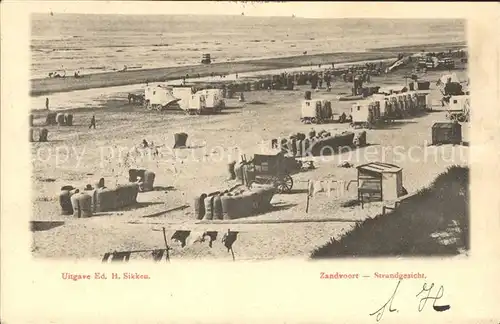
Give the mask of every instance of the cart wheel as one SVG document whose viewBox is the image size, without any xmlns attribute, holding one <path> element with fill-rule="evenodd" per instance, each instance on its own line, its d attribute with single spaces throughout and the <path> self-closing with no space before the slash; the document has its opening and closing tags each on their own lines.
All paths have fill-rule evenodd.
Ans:
<svg viewBox="0 0 500 324">
<path fill-rule="evenodd" d="M 466 118 L 467 117 L 463 114 L 461 114 L 457 116 L 457 120 L 460 122 L 465 122 Z"/>
<path fill-rule="evenodd" d="M 281 179 L 277 177 L 274 177 L 275 186 L 277 189 L 279 194 L 280 193 L 289 193 L 291 190 L 293 186 L 293 180 L 291 176 L 290 175 L 286 175 Z"/>
<path fill-rule="evenodd" d="M 317 122 L 316 118 L 311 118 L 310 121 L 311 124 L 316 124 Z"/>
</svg>

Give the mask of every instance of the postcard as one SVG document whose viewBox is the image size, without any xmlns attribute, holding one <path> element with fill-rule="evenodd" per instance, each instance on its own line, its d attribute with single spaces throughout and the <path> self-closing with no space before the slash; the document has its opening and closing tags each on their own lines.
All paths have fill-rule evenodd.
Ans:
<svg viewBox="0 0 500 324">
<path fill-rule="evenodd" d="M 498 5 L 485 3 L 266 2 L 60 1 L 2 2 L 2 209 L 1 216 L 2 322 L 9 323 L 256 323 L 500 323 L 498 282 L 499 262 L 499 78 Z"/>
</svg>

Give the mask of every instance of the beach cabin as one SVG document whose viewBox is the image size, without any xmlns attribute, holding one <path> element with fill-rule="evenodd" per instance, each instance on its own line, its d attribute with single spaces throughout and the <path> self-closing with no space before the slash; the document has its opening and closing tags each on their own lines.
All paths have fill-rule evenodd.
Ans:
<svg viewBox="0 0 500 324">
<path fill-rule="evenodd" d="M 392 120 L 403 117 L 404 109 L 405 108 L 404 103 L 400 94 L 394 94 L 386 97 L 387 100 L 385 117 Z"/>
<path fill-rule="evenodd" d="M 205 98 L 205 108 L 214 112 L 219 112 L 225 107 L 224 92 L 222 89 L 205 89 L 197 92 L 195 93 L 198 94 L 203 95 Z"/>
<path fill-rule="evenodd" d="M 415 92 L 416 96 L 416 101 L 417 110 L 421 110 L 420 111 L 432 108 L 432 105 L 430 101 L 430 91 L 417 91 Z"/>
<path fill-rule="evenodd" d="M 412 96 L 410 92 L 405 92 L 402 96 L 403 101 L 404 101 L 406 112 L 411 115 L 413 112 L 413 107 Z"/>
<path fill-rule="evenodd" d="M 386 117 L 388 110 L 388 96 L 384 94 L 380 93 L 373 94 L 372 101 L 377 103 L 380 109 L 380 115 L 382 119 L 385 117 Z"/>
<path fill-rule="evenodd" d="M 438 61 L 438 66 L 443 69 L 452 69 L 455 67 L 455 63 L 453 59 L 449 58 L 445 58 Z"/>
<path fill-rule="evenodd" d="M 418 112 L 422 110 L 418 105 L 418 97 L 416 92 L 414 91 L 413 91 L 409 93 L 410 95 L 410 105 L 413 112 Z"/>
<path fill-rule="evenodd" d="M 198 91 L 194 94 L 189 92 L 185 90 L 187 88 L 178 88 L 180 89 L 184 89 L 179 91 L 179 96 L 182 96 L 183 99 L 183 104 L 181 108 L 191 114 L 196 114 L 213 113 L 220 112 L 225 106 L 223 91 L 222 89 L 206 89 Z M 189 98 L 186 98 L 188 94 L 189 94 Z M 184 102 L 188 104 L 184 104 Z"/>
<path fill-rule="evenodd" d="M 426 63 L 426 68 L 429 69 L 434 69 L 438 67 L 439 66 L 439 62 L 438 58 L 433 56 L 434 57 L 428 57 Z"/>
<path fill-rule="evenodd" d="M 403 94 L 399 93 L 398 95 L 397 93 L 397 98 L 400 104 L 402 111 L 406 112 L 408 111 L 408 107 L 406 98 L 406 94 Z"/>
<path fill-rule="evenodd" d="M 190 113 L 202 114 L 206 107 L 206 97 L 201 93 L 196 93 L 191 95 L 189 99 L 188 107 L 186 110 Z"/>
<path fill-rule="evenodd" d="M 438 58 L 433 56 L 429 56 L 427 53 L 426 55 L 420 56 L 418 59 L 418 66 L 419 68 L 434 69 L 438 67 L 439 65 L 439 60 Z"/>
<path fill-rule="evenodd" d="M 380 107 L 377 107 L 376 103 L 370 100 L 361 101 L 353 104 L 351 108 L 352 124 L 357 125 L 369 126 L 375 123 L 380 120 L 381 116 L 380 115 Z"/>
<path fill-rule="evenodd" d="M 395 110 L 399 109 L 399 103 L 398 98 L 396 94 L 394 94 L 386 97 L 391 104 L 392 102 L 393 108 L 393 110 Z"/>
<path fill-rule="evenodd" d="M 388 201 L 395 200 L 404 195 L 402 172 L 402 168 L 392 164 L 377 162 L 373 162 L 357 166 L 358 176 L 357 175 L 358 184 L 358 200 L 362 202 L 369 201 Z"/>
<path fill-rule="evenodd" d="M 204 64 L 210 64 L 211 62 L 211 58 L 210 54 L 206 53 L 202 54 L 202 56 L 201 63 Z"/>
<path fill-rule="evenodd" d="M 312 99 L 310 100 L 305 100 L 302 102 L 301 111 L 301 121 L 307 123 L 314 123 L 319 122 L 322 118 L 322 100 L 320 99 Z"/>
<path fill-rule="evenodd" d="M 174 97 L 179 99 L 178 103 L 181 109 L 185 110 L 189 110 L 191 97 L 194 93 L 192 87 L 174 87 L 173 86 L 172 91 Z"/>
<path fill-rule="evenodd" d="M 154 87 L 153 86 L 149 86 L 145 88 L 145 98 L 146 104 L 148 108 L 159 109 L 163 108 L 178 102 L 180 100 L 175 96 L 173 95 L 172 88 L 159 85 Z"/>
<path fill-rule="evenodd" d="M 470 99 L 469 95 L 460 95 L 456 96 L 451 96 L 449 104 L 449 110 L 452 111 L 459 111 L 468 112 L 470 108 Z"/>
</svg>

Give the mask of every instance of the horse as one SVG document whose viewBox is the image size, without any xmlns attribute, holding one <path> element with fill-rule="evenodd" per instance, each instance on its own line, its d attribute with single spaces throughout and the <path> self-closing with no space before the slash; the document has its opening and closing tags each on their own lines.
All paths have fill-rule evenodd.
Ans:
<svg viewBox="0 0 500 324">
<path fill-rule="evenodd" d="M 138 95 L 130 93 L 129 92 L 128 97 L 129 104 L 134 104 L 138 103 L 139 104 L 143 104 L 144 102 L 144 95 Z"/>
</svg>

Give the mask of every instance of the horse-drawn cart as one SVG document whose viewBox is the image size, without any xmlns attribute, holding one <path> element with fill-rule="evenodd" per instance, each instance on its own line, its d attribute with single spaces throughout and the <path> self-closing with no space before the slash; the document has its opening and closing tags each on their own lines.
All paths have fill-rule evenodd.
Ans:
<svg viewBox="0 0 500 324">
<path fill-rule="evenodd" d="M 293 184 L 293 180 L 288 169 L 285 156 L 281 151 L 275 154 L 255 154 L 252 160 L 246 163 L 244 175 L 246 185 L 250 187 L 253 183 L 260 184 L 268 184 L 274 186 L 279 193 L 288 193 L 292 190 Z"/>
</svg>

